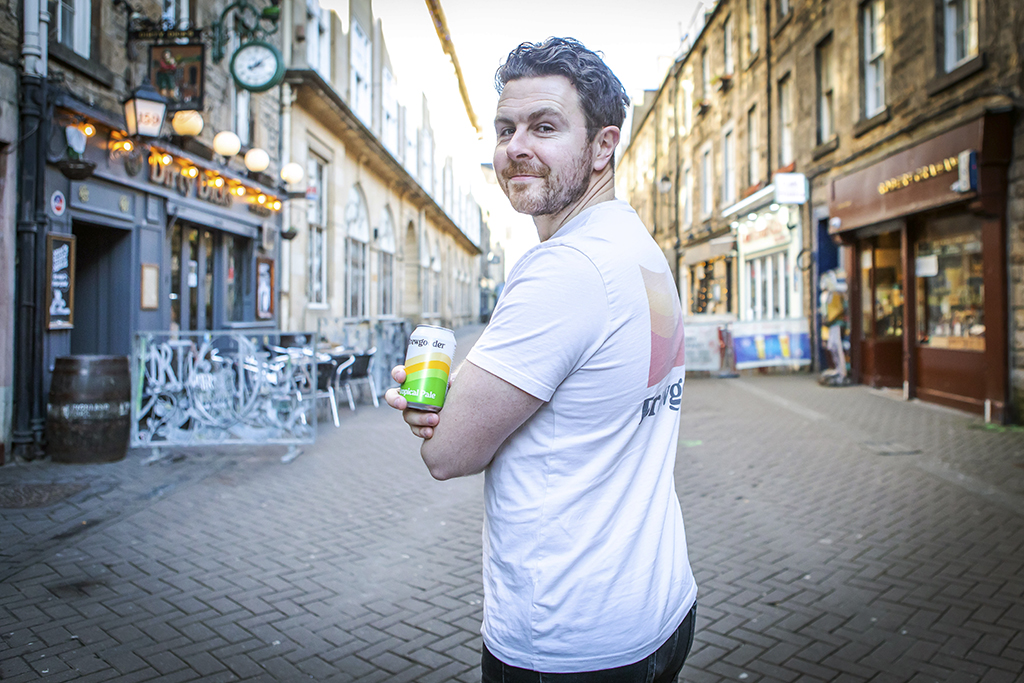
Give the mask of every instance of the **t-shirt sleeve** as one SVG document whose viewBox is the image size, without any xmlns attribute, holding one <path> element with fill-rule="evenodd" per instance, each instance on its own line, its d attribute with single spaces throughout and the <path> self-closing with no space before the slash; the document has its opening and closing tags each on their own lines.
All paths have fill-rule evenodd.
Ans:
<svg viewBox="0 0 1024 683">
<path fill-rule="evenodd" d="M 467 360 L 537 398 L 549 401 L 558 385 L 590 355 L 607 329 L 609 314 L 608 298 L 603 279 L 593 262 L 575 248 L 564 246 L 550 246 L 529 252 L 514 269 L 485 330 L 467 356 Z"/>
</svg>

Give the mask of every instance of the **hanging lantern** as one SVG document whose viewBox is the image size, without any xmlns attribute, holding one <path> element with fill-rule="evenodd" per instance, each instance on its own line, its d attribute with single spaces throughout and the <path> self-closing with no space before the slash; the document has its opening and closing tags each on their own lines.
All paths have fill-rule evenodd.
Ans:
<svg viewBox="0 0 1024 683">
<path fill-rule="evenodd" d="M 168 101 L 147 82 L 134 90 L 131 96 L 123 101 L 124 113 L 128 135 L 135 136 L 159 137 L 163 125 Z"/>
</svg>

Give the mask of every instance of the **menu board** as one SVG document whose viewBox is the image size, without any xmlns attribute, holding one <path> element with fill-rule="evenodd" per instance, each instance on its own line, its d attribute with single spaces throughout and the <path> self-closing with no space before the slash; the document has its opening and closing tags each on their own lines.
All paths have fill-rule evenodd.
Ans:
<svg viewBox="0 0 1024 683">
<path fill-rule="evenodd" d="M 67 234 L 52 234 L 47 234 L 47 281 L 46 324 L 48 330 L 67 330 L 73 328 L 75 259 L 75 236 Z"/>
</svg>

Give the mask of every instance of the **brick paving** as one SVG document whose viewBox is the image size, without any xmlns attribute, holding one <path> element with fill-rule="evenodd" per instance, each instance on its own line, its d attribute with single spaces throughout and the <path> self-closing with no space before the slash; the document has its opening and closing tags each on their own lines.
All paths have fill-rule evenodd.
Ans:
<svg viewBox="0 0 1024 683">
<path fill-rule="evenodd" d="M 46 507 L 0 510 L 0 679 L 7 681 L 479 681 L 481 476 L 438 484 L 430 478 L 415 452 L 417 442 L 390 410 L 361 404 L 354 414 L 343 408 L 341 428 L 323 423 L 318 442 L 289 464 L 281 463 L 282 448 L 182 451 L 157 464 L 143 465 L 147 452 L 133 452 L 120 463 L 80 466 L 35 463 L 0 467 L 0 483 L 70 483 L 85 487 Z M 700 682 L 735 681 L 1010 682 L 1024 679 L 1024 431 L 986 428 L 974 417 L 860 387 L 822 388 L 809 376 L 751 375 L 732 380 L 688 378 L 676 477 L 700 591 L 697 641 L 681 680 Z M 478 328 L 461 333 L 463 352 Z"/>
</svg>

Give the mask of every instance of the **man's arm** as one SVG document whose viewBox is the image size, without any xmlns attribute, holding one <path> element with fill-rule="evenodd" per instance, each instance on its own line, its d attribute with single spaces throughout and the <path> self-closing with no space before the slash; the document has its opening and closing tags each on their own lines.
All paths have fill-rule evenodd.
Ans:
<svg viewBox="0 0 1024 683">
<path fill-rule="evenodd" d="M 468 361 L 463 363 L 452 383 L 441 414 L 407 409 L 405 399 L 397 394 L 397 390 L 388 390 L 386 400 L 392 407 L 403 410 L 405 419 L 410 425 L 414 433 L 424 439 L 421 448 L 421 455 L 433 477 L 440 480 L 479 473 L 488 466 L 501 444 L 539 408 L 543 401 Z M 405 378 L 396 373 L 395 380 L 401 382 Z"/>
</svg>

